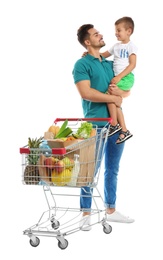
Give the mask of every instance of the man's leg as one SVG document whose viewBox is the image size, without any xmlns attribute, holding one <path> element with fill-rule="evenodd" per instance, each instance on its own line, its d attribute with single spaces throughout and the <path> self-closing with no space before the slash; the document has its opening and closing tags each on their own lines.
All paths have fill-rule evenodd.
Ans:
<svg viewBox="0 0 163 260">
<path fill-rule="evenodd" d="M 116 137 L 117 139 L 117 134 L 116 134 L 111 137 L 108 138 L 108 141 L 105 150 L 105 156 L 104 161 L 105 165 L 104 180 L 104 198 L 106 209 L 106 217 L 107 221 L 111 222 L 128 223 L 133 223 L 135 219 L 128 218 L 130 217 L 124 215 L 117 211 L 116 210 L 116 201 L 117 183 L 119 168 L 120 162 L 122 155 L 124 147 L 124 143 L 117 145 L 115 143 Z"/>
<path fill-rule="evenodd" d="M 118 133 L 116 133 L 116 134 L 108 138 L 105 148 L 104 163 L 104 199 L 105 205 L 108 210 L 108 212 L 110 208 L 112 212 L 115 210 L 116 204 L 117 181 L 117 179 L 119 170 L 119 166 L 124 147 L 124 143 L 120 145 L 116 145 L 115 143 L 117 139 Z"/>
</svg>

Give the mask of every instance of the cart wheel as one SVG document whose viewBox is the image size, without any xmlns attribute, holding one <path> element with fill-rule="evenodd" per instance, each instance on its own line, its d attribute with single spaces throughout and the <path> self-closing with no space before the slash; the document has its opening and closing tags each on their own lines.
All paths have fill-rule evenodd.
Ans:
<svg viewBox="0 0 163 260">
<path fill-rule="evenodd" d="M 63 243 L 60 241 L 58 241 L 58 247 L 61 249 L 66 249 L 68 245 L 68 241 L 65 239 L 64 238 L 64 243 Z"/>
<path fill-rule="evenodd" d="M 40 239 L 37 237 L 35 237 L 36 242 L 35 240 L 34 242 L 31 238 L 30 240 L 31 241 L 29 241 L 31 246 L 36 247 L 40 244 Z"/>
<path fill-rule="evenodd" d="M 54 221 L 56 222 L 52 223 L 52 228 L 54 229 L 58 229 L 60 225 L 60 222 L 58 221 Z"/>
<path fill-rule="evenodd" d="M 106 225 L 104 225 L 103 228 L 103 232 L 107 234 L 110 234 L 112 231 L 112 227 L 108 224 Z"/>
</svg>

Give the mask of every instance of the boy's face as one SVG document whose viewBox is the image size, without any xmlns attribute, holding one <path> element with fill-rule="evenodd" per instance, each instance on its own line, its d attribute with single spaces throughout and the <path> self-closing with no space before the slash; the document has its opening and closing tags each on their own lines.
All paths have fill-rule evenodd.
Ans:
<svg viewBox="0 0 163 260">
<path fill-rule="evenodd" d="M 118 41 L 120 41 L 124 42 L 129 40 L 130 38 L 131 33 L 131 29 L 130 28 L 126 29 L 124 23 L 121 23 L 115 26 L 115 36 L 116 36 Z"/>
</svg>

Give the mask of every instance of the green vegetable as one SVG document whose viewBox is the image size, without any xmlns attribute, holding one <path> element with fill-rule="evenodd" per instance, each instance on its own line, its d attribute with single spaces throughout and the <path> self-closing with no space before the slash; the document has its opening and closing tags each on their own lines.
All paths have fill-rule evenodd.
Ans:
<svg viewBox="0 0 163 260">
<path fill-rule="evenodd" d="M 78 137 L 79 138 L 83 138 L 85 139 L 90 137 L 93 125 L 91 124 L 93 123 L 84 122 L 82 123 L 81 124 L 81 125 L 78 129 L 76 133 L 76 134 Z"/>
<path fill-rule="evenodd" d="M 72 133 L 72 136 L 76 139 L 80 138 L 79 137 L 76 133 Z"/>
<path fill-rule="evenodd" d="M 72 132 L 72 129 L 69 127 L 68 127 L 64 129 L 61 133 L 56 135 L 55 138 L 55 139 L 62 138 L 69 136 Z"/>
<path fill-rule="evenodd" d="M 56 138 L 60 138 L 60 137 L 61 133 L 65 130 L 68 124 L 68 120 L 67 119 L 63 122 L 62 126 L 61 126 L 59 131 L 55 137 Z M 61 136 L 61 137 L 65 137 L 66 136 Z"/>
</svg>

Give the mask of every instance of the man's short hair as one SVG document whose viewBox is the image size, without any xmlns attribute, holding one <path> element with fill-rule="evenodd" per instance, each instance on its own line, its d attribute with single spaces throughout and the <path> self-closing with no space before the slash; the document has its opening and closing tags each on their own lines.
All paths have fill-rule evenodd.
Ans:
<svg viewBox="0 0 163 260">
<path fill-rule="evenodd" d="M 78 29 L 77 34 L 78 40 L 82 46 L 86 48 L 86 47 L 85 43 L 84 43 L 86 39 L 89 39 L 90 34 L 88 32 L 89 29 L 94 28 L 94 25 L 90 24 L 85 24 L 83 25 Z"/>
</svg>

